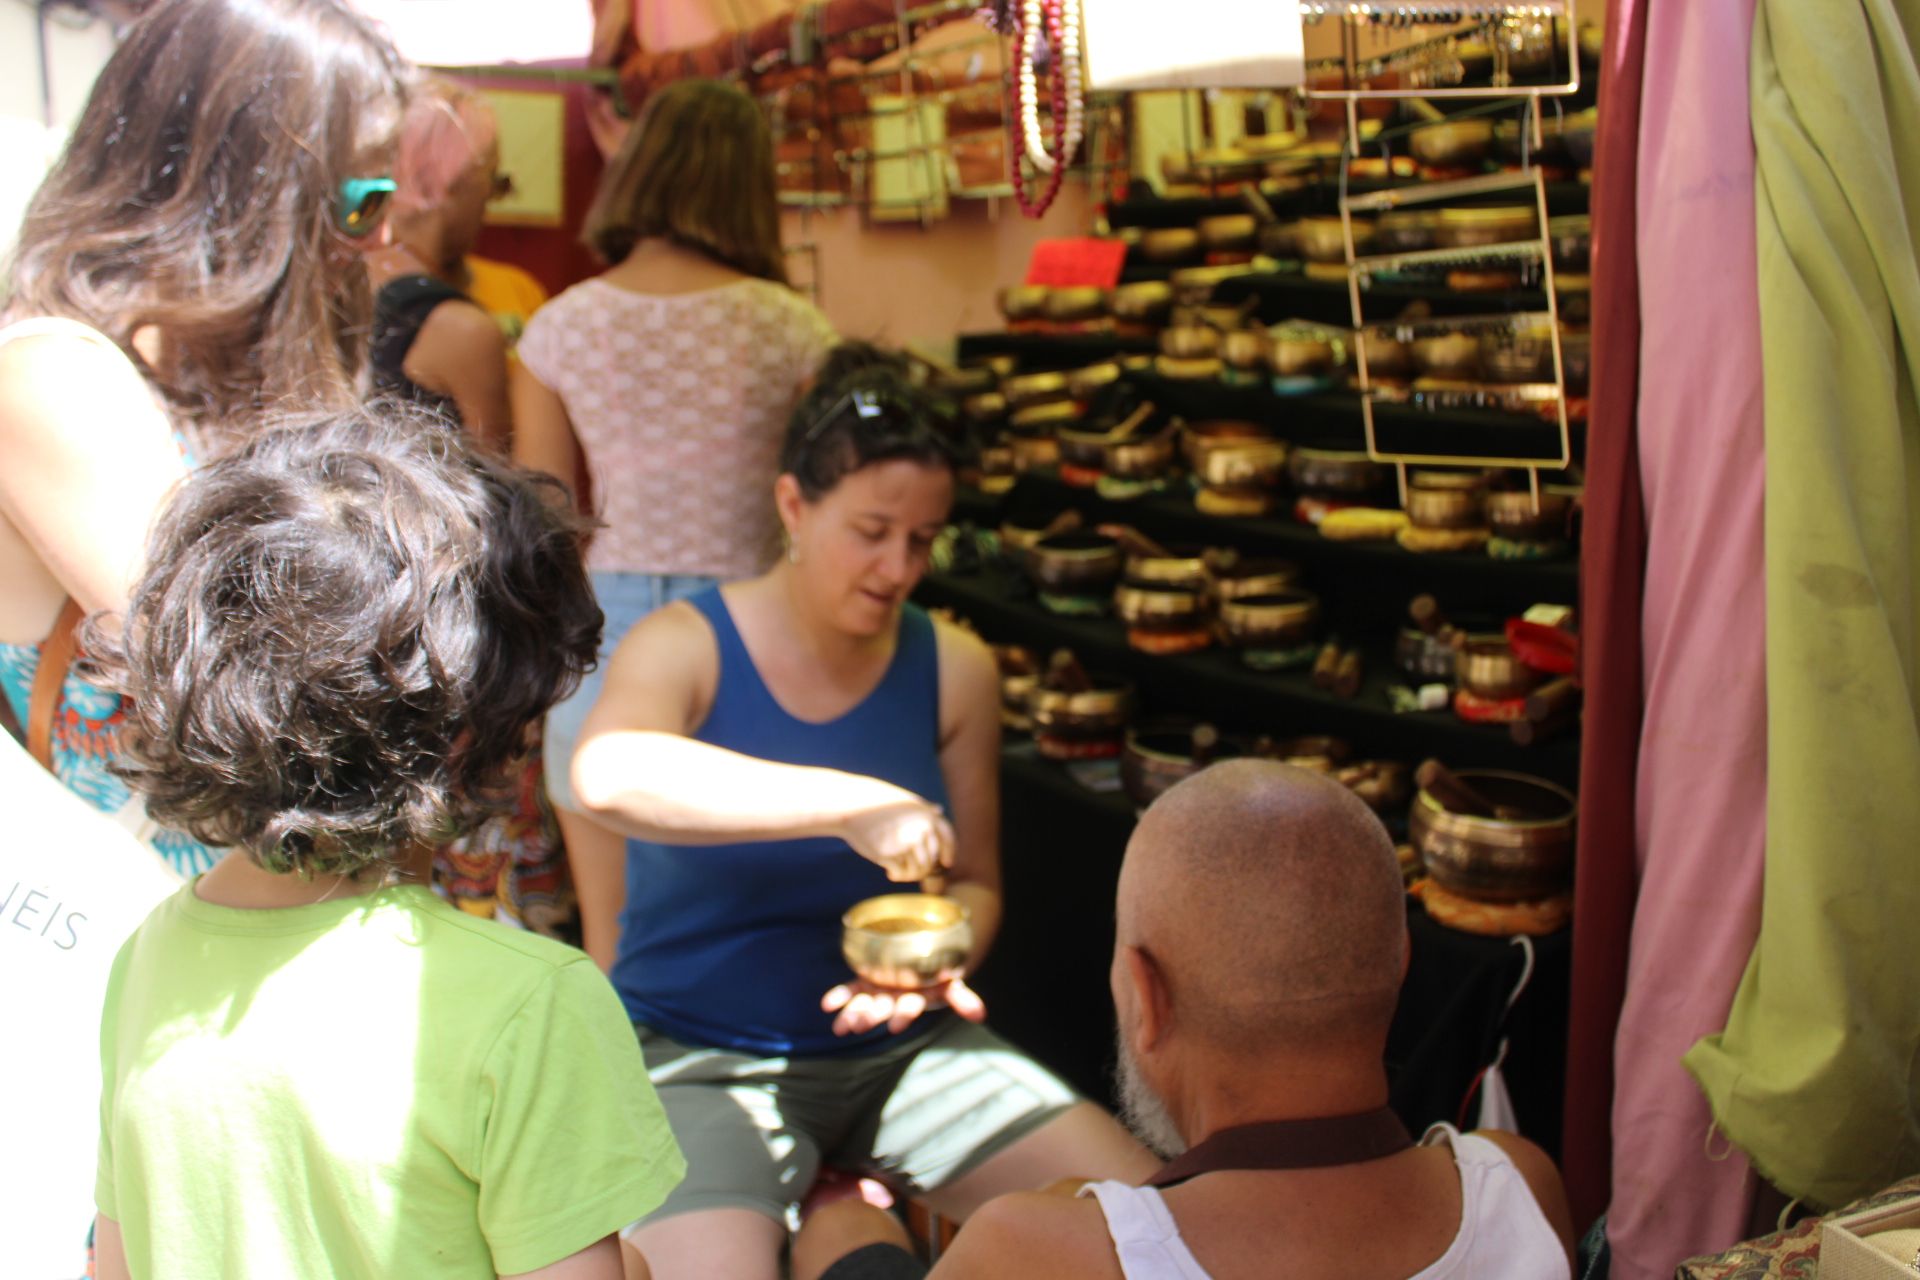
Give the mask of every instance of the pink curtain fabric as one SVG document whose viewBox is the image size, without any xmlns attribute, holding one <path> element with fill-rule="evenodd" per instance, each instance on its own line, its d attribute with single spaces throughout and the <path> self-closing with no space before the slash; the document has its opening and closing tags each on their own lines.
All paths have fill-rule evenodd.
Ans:
<svg viewBox="0 0 1920 1280">
<path fill-rule="evenodd" d="M 1714 1131 L 1706 1100 L 1680 1061 L 1697 1038 L 1721 1030 L 1757 934 L 1765 836 L 1766 726 L 1762 517 L 1764 457 L 1752 138 L 1747 84 L 1755 0 L 1692 0 L 1648 9 L 1636 209 L 1642 320 L 1638 437 L 1648 543 L 1642 630 L 1645 700 L 1636 804 L 1640 867 L 1626 994 L 1615 1044 L 1613 1195 L 1608 1220 L 1615 1275 L 1631 1280 L 1671 1277 L 1679 1260 L 1735 1243 L 1747 1225 L 1756 1181 L 1746 1161 Z"/>
<path fill-rule="evenodd" d="M 1612 1049 L 1623 1000 L 1638 863 L 1634 803 L 1644 683 L 1639 639 L 1646 559 L 1645 528 L 1637 437 L 1640 317 L 1636 236 L 1636 205 L 1641 86 L 1646 40 L 1647 0 L 1611 0 L 1603 59 L 1593 186 L 1593 360 L 1580 573 L 1581 675 L 1584 690 L 1568 1062 L 1561 1166 L 1575 1222 L 1583 1228 L 1607 1208 L 1611 1189 L 1610 1107 L 1614 1088 Z"/>
</svg>

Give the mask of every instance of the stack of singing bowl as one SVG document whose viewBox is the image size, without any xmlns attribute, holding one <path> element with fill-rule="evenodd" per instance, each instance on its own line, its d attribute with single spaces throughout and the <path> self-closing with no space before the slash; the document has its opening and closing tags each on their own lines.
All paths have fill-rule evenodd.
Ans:
<svg viewBox="0 0 1920 1280">
<path fill-rule="evenodd" d="M 1223 643 L 1238 651 L 1243 663 L 1257 670 L 1275 670 L 1311 664 L 1317 652 L 1322 613 L 1318 596 L 1296 587 L 1285 588 L 1221 599 L 1218 611 L 1218 630 Z"/>
<path fill-rule="evenodd" d="M 1415 551 L 1463 551 L 1484 548 L 1489 536 L 1487 521 L 1486 476 L 1480 472 L 1421 471 L 1413 473 L 1405 498 L 1405 508 L 1411 527 L 1402 532 L 1402 544 Z"/>
<path fill-rule="evenodd" d="M 1542 491 L 1537 496 L 1529 490 L 1499 490 L 1487 494 L 1487 513 L 1492 535 L 1489 547 L 1491 553 L 1502 558 L 1537 559 L 1562 554 L 1567 550 L 1571 497 L 1564 492 Z"/>
<path fill-rule="evenodd" d="M 1449 811 L 1425 788 L 1416 795 L 1409 817 L 1410 838 L 1432 880 L 1453 894 L 1488 903 L 1533 902 L 1566 892 L 1572 880 L 1576 800 L 1565 788 L 1529 775 L 1487 770 L 1460 770 L 1455 776 L 1489 801 L 1502 816 L 1477 816 Z"/>
<path fill-rule="evenodd" d="M 1257 424 L 1236 420 L 1214 420 L 1186 424 L 1183 435 L 1183 449 L 1196 482 L 1196 508 L 1205 514 L 1227 517 L 1261 516 L 1270 512 L 1275 500 L 1275 492 L 1287 466 L 1289 447 Z"/>
<path fill-rule="evenodd" d="M 1390 473 L 1386 465 L 1370 459 L 1365 453 L 1307 449 L 1292 451 L 1287 466 L 1288 475 L 1298 498 L 1294 511 L 1295 519 L 1315 525 L 1330 510 L 1371 504 L 1387 484 Z"/>
<path fill-rule="evenodd" d="M 1124 681 L 1092 675 L 1086 689 L 1064 689 L 1053 686 L 1044 678 L 1030 693 L 1029 703 L 1036 746 L 1042 756 L 1054 760 L 1110 759 L 1120 754 L 1132 703 L 1132 686 Z"/>
<path fill-rule="evenodd" d="M 1210 646 L 1215 597 L 1205 552 L 1196 548 L 1165 548 L 1167 555 L 1134 553 L 1127 556 L 1124 577 L 1114 594 L 1115 614 L 1126 624 L 1129 645 L 1142 651 L 1156 653 L 1189 652 Z"/>
<path fill-rule="evenodd" d="M 1105 613 L 1113 588 L 1123 572 L 1124 552 L 1117 539 L 1097 532 L 1074 531 L 1052 535 L 1038 540 L 1026 552 L 1026 569 L 1037 590 L 1042 604 L 1054 612 L 1071 615 L 1095 615 Z"/>
</svg>

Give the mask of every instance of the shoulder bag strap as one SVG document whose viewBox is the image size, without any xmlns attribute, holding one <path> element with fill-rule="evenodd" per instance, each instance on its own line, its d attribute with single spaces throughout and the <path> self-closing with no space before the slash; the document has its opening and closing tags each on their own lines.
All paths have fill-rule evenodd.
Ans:
<svg viewBox="0 0 1920 1280">
<path fill-rule="evenodd" d="M 52 773 L 52 737 L 53 721 L 63 684 L 78 650 L 78 627 L 84 615 L 76 600 L 68 597 L 52 631 L 41 646 L 30 696 L 26 729 L 28 753 L 45 769 Z"/>
</svg>

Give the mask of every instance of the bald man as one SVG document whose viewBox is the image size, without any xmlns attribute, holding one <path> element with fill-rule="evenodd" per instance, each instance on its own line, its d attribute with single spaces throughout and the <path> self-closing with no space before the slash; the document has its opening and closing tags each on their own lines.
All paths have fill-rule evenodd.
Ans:
<svg viewBox="0 0 1920 1280">
<path fill-rule="evenodd" d="M 1143 817 L 1127 850 L 1118 888 L 1116 943 L 1111 972 L 1126 1119 L 1169 1164 L 1145 1188 L 1093 1183 L 1076 1196 L 1030 1192 L 994 1200 L 971 1218 L 933 1274 L 936 1280 L 1183 1280 L 1463 1278 L 1529 1280 L 1570 1276 L 1572 1233 L 1560 1178 L 1544 1152 L 1516 1135 L 1462 1134 L 1441 1126 L 1415 1146 L 1390 1111 L 1382 1054 L 1408 955 L 1401 877 L 1389 838 L 1365 804 L 1325 776 L 1269 761 L 1219 764 L 1170 789 Z"/>
</svg>

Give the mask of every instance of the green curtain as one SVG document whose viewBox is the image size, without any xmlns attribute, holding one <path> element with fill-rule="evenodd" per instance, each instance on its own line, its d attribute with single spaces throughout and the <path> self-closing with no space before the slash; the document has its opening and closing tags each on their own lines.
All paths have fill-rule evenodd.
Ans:
<svg viewBox="0 0 1920 1280">
<path fill-rule="evenodd" d="M 1724 1131 L 1775 1186 L 1822 1207 L 1839 1205 L 1920 1169 L 1920 693 L 1920 270 L 1920 81 L 1912 38 L 1920 33 L 1916 0 L 1758 0 L 1751 70 L 1766 442 L 1765 566 L 1769 773 L 1765 885 L 1760 935 L 1723 1033 L 1699 1042 L 1686 1057 Z"/>
</svg>

